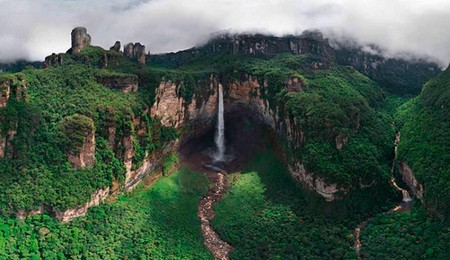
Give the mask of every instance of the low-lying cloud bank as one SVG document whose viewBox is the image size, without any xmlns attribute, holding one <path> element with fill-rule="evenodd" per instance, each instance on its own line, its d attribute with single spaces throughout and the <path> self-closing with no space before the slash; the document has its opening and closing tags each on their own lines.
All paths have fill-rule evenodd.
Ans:
<svg viewBox="0 0 450 260">
<path fill-rule="evenodd" d="M 322 30 L 327 35 L 335 38 L 352 37 L 362 44 L 374 43 L 380 46 L 384 54 L 390 56 L 404 55 L 410 53 L 435 59 L 442 66 L 446 66 L 450 61 L 450 31 L 447 27 L 450 23 L 450 0 L 422 0 L 317 0 L 313 1 L 299 0 L 158 0 L 8 0 L 0 0 L 0 62 L 6 62 L 21 58 L 32 60 L 41 60 L 53 52 L 65 52 L 70 46 L 70 32 L 73 27 L 86 26 L 93 39 L 93 44 L 108 48 L 118 39 L 124 43 L 140 41 L 153 53 L 170 52 L 188 48 L 205 42 L 213 32 L 225 30 L 232 32 L 259 32 L 279 35 L 300 33 L 304 30 L 314 28 Z"/>
</svg>

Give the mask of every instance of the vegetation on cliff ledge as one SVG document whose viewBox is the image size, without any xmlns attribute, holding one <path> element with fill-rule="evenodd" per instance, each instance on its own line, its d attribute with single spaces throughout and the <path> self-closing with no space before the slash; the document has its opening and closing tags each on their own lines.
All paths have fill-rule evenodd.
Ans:
<svg viewBox="0 0 450 260">
<path fill-rule="evenodd" d="M 448 69 L 434 79 L 425 84 L 420 95 L 403 106 L 399 110 L 397 114 L 400 124 L 401 140 L 399 146 L 399 159 L 406 162 L 411 166 L 418 181 L 422 183 L 424 187 L 426 204 L 428 208 L 438 216 L 448 218 L 450 214 L 450 137 L 449 133 L 450 125 L 450 68 L 446 68 Z"/>
<path fill-rule="evenodd" d="M 109 203 L 90 209 L 86 217 L 79 218 L 69 223 L 60 223 L 47 215 L 29 217 L 24 221 L 0 215 L 0 259 L 69 259 L 73 258 L 96 259 L 168 259 L 213 259 L 203 244 L 203 239 L 199 228 L 200 222 L 197 216 L 197 205 L 199 198 L 207 192 L 208 180 L 204 175 L 183 169 L 176 173 L 159 180 L 146 190 L 143 184 L 132 193 L 122 195 L 113 203 Z"/>
</svg>

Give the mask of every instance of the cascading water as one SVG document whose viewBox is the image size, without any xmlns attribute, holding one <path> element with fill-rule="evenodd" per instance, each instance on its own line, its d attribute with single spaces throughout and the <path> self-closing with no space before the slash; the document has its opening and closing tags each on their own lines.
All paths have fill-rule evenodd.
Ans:
<svg viewBox="0 0 450 260">
<path fill-rule="evenodd" d="M 401 133 L 397 132 L 395 137 L 394 146 L 394 160 L 391 166 L 391 172 L 392 176 L 390 182 L 397 190 L 402 192 L 403 202 L 383 214 L 390 214 L 402 211 L 410 210 L 412 198 L 407 190 L 402 188 L 398 186 L 394 177 L 394 164 L 397 159 L 397 152 L 398 144 L 400 140 L 400 134 Z M 361 229 L 365 227 L 368 221 L 372 220 L 374 218 L 372 217 L 360 223 L 355 229 L 355 242 L 354 246 L 357 254 L 358 260 L 362 260 L 364 258 L 361 254 L 361 241 L 360 237 L 361 233 Z"/>
<path fill-rule="evenodd" d="M 223 89 L 221 84 L 219 84 L 218 89 L 218 108 L 217 121 L 215 137 L 215 142 L 217 149 L 216 154 L 215 152 L 214 160 L 219 162 L 224 160 L 225 150 L 225 140 L 224 131 L 225 127 L 224 120 L 224 112 L 223 93 Z"/>
</svg>

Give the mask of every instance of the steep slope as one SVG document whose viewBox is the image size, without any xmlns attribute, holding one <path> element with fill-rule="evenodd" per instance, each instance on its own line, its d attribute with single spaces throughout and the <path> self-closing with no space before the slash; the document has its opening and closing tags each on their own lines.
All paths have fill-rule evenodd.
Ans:
<svg viewBox="0 0 450 260">
<path fill-rule="evenodd" d="M 344 41 L 340 42 L 333 42 L 336 46 L 336 61 L 338 64 L 351 66 L 371 79 L 379 83 L 387 92 L 404 96 L 414 96 L 419 94 L 424 83 L 438 75 L 442 71 L 437 64 L 426 60 L 422 58 L 418 58 L 411 54 L 405 53 L 405 57 L 410 57 L 409 59 L 393 58 L 384 58 L 382 50 L 375 45 L 363 46 L 356 43 L 349 41 Z"/>
<path fill-rule="evenodd" d="M 401 168 L 403 174 L 417 194 L 423 198 L 428 209 L 441 217 L 450 217 L 450 168 L 448 162 L 450 162 L 450 135 L 447 133 L 450 128 L 450 70 L 448 67 L 444 72 L 434 79 L 426 83 L 423 88 L 422 92 L 419 96 L 403 106 L 397 114 L 402 125 L 400 129 L 401 135 L 401 141 L 399 145 L 399 159 L 402 161 Z M 413 183 L 415 178 L 418 182 Z"/>
<path fill-rule="evenodd" d="M 307 189 L 317 193 L 329 201 L 336 200 L 361 189 L 371 190 L 383 198 L 391 197 L 393 189 L 389 185 L 389 164 L 392 154 L 391 138 L 393 134 L 389 126 L 389 119 L 376 109 L 384 102 L 384 94 L 377 84 L 353 69 L 335 64 L 334 53 L 327 40 L 319 32 L 307 32 L 298 37 L 245 36 L 238 41 L 228 37 L 214 41 L 202 48 L 205 52 L 190 51 L 150 58 L 156 63 L 149 66 L 142 63 L 142 56 L 136 57 L 126 48 L 124 53 L 86 45 L 75 53 L 54 54 L 46 58 L 43 70 L 28 69 L 19 75 L 5 75 L 3 91 L 4 108 L 0 110 L 3 159 L 0 165 L 3 179 L 2 185 L 1 208 L 4 212 L 20 212 L 20 217 L 31 213 L 69 209 L 90 201 L 95 191 L 103 200 L 108 193 L 133 186 L 158 163 L 172 140 L 200 134 L 212 127 L 216 109 L 217 85 L 223 85 L 225 98 L 225 114 L 245 108 L 279 136 L 291 175 Z M 190 53 L 177 69 L 173 69 L 173 62 L 186 54 Z M 62 213 L 61 220 L 70 219 Z"/>
<path fill-rule="evenodd" d="M 136 178 L 140 178 L 140 173 L 149 171 L 162 155 L 163 148 L 174 136 L 174 132 L 152 121 L 148 113 L 148 108 L 154 95 L 145 95 L 154 91 L 145 92 L 147 85 L 138 83 L 138 75 L 130 73 L 122 73 L 104 68 L 102 61 L 104 56 L 109 55 L 111 61 L 137 67 L 137 64 L 120 54 L 94 47 L 89 47 L 76 54 L 60 54 L 62 64 L 55 64 L 45 69 L 28 69 L 19 74 L 2 74 L 0 80 L 3 108 L 0 108 L 0 136 L 1 140 L 0 163 L 1 181 L 0 211 L 4 213 L 16 213 L 21 217 L 46 210 L 55 213 L 82 205 L 95 197 L 94 192 L 101 191 L 101 199 L 117 189 L 130 186 Z M 139 84 L 143 90 L 136 92 Z M 146 159 L 153 158 L 150 164 Z M 67 219 L 64 215 L 60 220 Z"/>
</svg>

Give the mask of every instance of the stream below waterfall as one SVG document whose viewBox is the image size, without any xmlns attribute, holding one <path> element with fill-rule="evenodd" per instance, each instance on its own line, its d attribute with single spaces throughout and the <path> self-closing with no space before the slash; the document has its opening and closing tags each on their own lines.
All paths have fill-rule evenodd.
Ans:
<svg viewBox="0 0 450 260">
<path fill-rule="evenodd" d="M 233 249 L 227 242 L 223 241 L 217 233 L 213 229 L 211 225 L 210 220 L 214 218 L 213 204 L 220 200 L 224 195 L 225 190 L 227 186 L 227 173 L 219 166 L 224 163 L 225 155 L 225 134 L 224 113 L 223 90 L 222 85 L 219 84 L 218 89 L 218 107 L 216 131 L 214 139 L 215 143 L 217 149 L 213 156 L 213 164 L 204 163 L 203 167 L 211 171 L 207 174 L 213 185 L 208 191 L 206 196 L 199 202 L 197 214 L 201 222 L 201 229 L 204 239 L 204 244 L 213 255 L 216 260 L 228 260 L 230 251 Z"/>
<path fill-rule="evenodd" d="M 214 203 L 218 201 L 224 196 L 224 192 L 227 186 L 227 177 L 226 172 L 222 171 L 210 173 L 209 172 L 208 176 L 213 183 L 213 186 L 209 190 L 206 196 L 199 202 L 198 211 L 198 216 L 201 222 L 201 229 L 204 239 L 204 244 L 213 255 L 215 259 L 220 260 L 225 260 L 229 259 L 229 252 L 233 249 L 227 242 L 223 241 L 217 233 L 213 229 L 209 221 L 214 218 L 214 212 L 212 208 Z"/>
<path fill-rule="evenodd" d="M 399 187 L 394 176 L 394 164 L 397 159 L 397 150 L 398 144 L 400 140 L 400 134 L 401 133 L 397 132 L 395 137 L 394 144 L 394 159 L 391 165 L 391 178 L 390 182 L 396 189 L 402 193 L 402 202 L 397 205 L 388 211 L 381 214 L 390 214 L 405 211 L 410 211 L 412 204 L 412 199 L 409 193 L 406 189 Z M 354 231 L 355 235 L 355 242 L 354 247 L 356 251 L 359 260 L 363 259 L 361 252 L 361 241 L 360 237 L 361 229 L 365 227 L 367 223 L 375 217 L 371 217 L 357 225 Z"/>
</svg>

